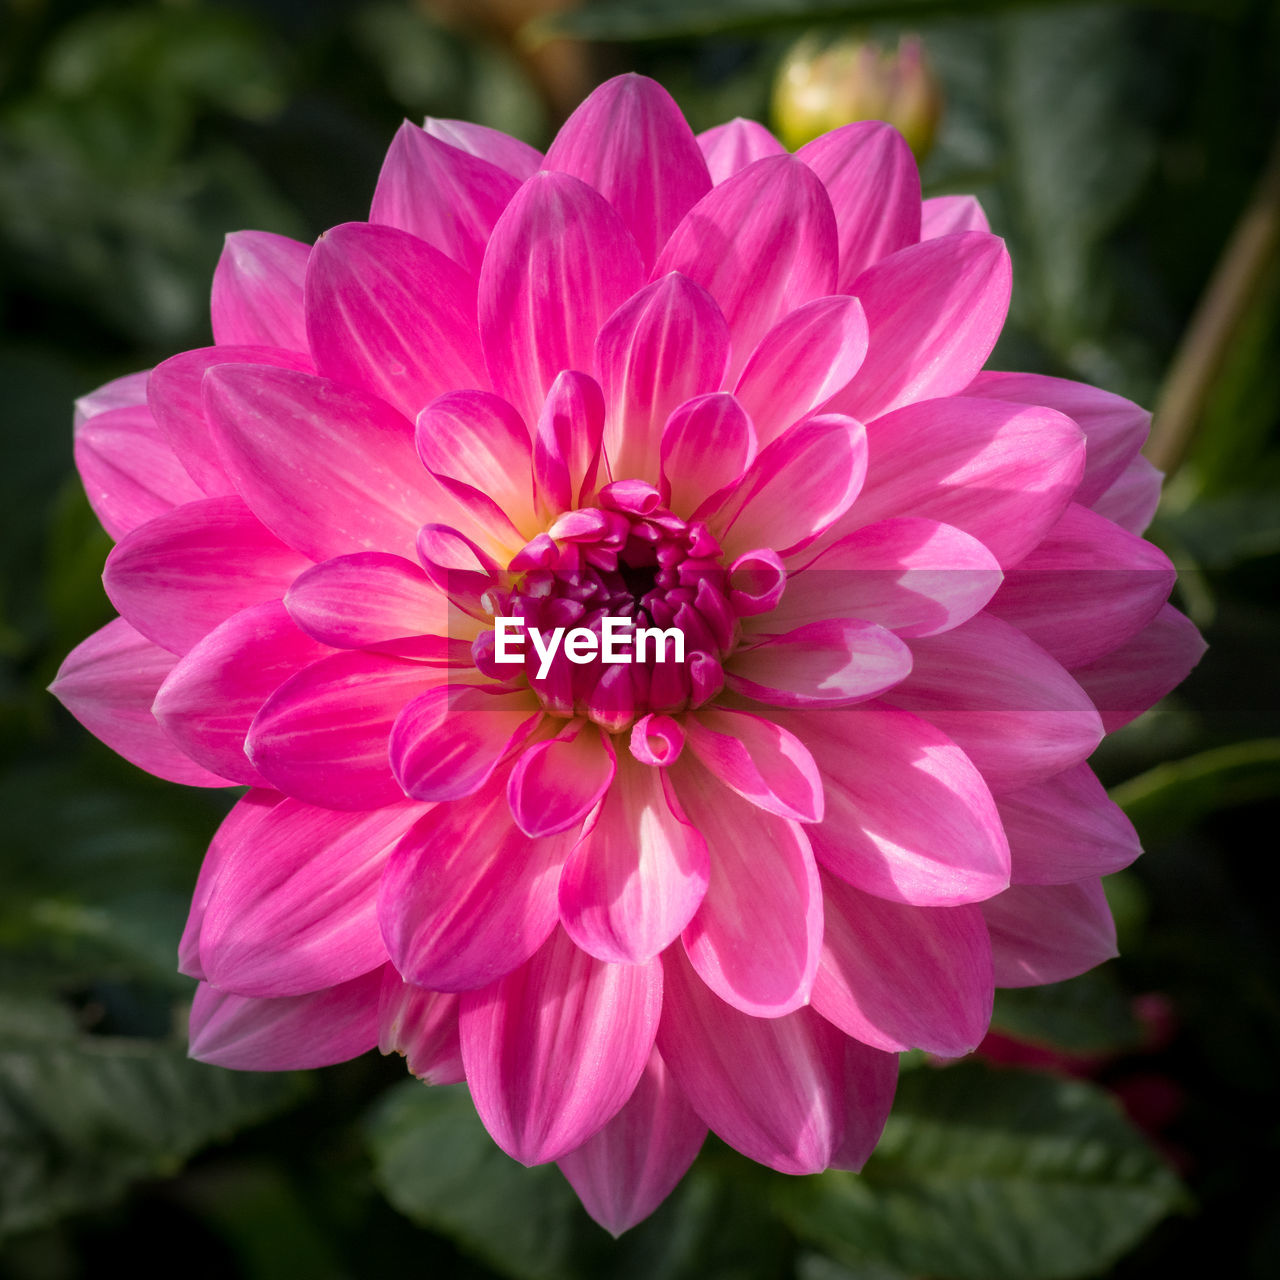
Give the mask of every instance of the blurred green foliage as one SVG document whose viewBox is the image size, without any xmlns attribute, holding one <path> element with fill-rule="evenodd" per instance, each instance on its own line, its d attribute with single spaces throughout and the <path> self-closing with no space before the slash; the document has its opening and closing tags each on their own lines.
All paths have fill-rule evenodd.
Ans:
<svg viewBox="0 0 1280 1280">
<path fill-rule="evenodd" d="M 1148 854 L 1112 885 L 1124 955 L 1104 971 L 1039 991 L 1001 993 L 995 1025 L 1056 1063 L 1048 1073 L 905 1060 L 899 1104 L 866 1175 L 787 1179 L 752 1166 L 713 1140 L 669 1203 L 616 1245 L 590 1223 L 555 1169 L 522 1170 L 494 1149 L 460 1090 L 425 1090 L 376 1056 L 301 1078 L 228 1073 L 185 1061 L 181 1023 L 191 985 L 174 972 L 174 952 L 202 851 L 229 799 L 150 780 L 80 732 L 42 691 L 67 650 L 111 615 L 98 580 L 107 545 L 70 470 L 70 401 L 102 382 L 208 340 L 207 287 L 224 231 L 249 226 L 305 237 L 365 213 L 383 151 L 401 117 L 473 118 L 544 145 L 554 125 L 547 92 L 526 75 L 528 47 L 444 27 L 410 2 L 7 0 L 0 9 L 0 398 L 5 432 L 0 563 L 0 1278 L 74 1280 L 122 1258 L 139 1275 L 353 1278 L 396 1266 L 452 1277 L 865 1280 L 1162 1275 L 1176 1264 L 1257 1280 L 1280 1273 L 1274 1066 L 1280 1055 L 1280 962 L 1268 865 L 1280 808 L 1280 589 L 1280 262 L 1273 256 L 1252 289 L 1153 533 L 1185 569 L 1181 602 L 1207 630 L 1211 655 L 1178 695 L 1108 741 L 1095 762 L 1139 826 Z M 763 117 L 776 62 L 800 28 L 857 22 L 892 40 L 903 25 L 921 32 L 946 89 L 948 113 L 923 175 L 929 192 L 974 191 L 1014 251 L 1015 309 L 993 364 L 1079 377 L 1150 402 L 1264 164 L 1280 109 L 1280 14 L 1265 0 L 1177 0 L 1151 5 L 895 0 L 596 0 L 529 33 L 588 39 L 575 53 L 593 80 L 631 68 L 662 79 L 699 129 L 738 113 Z M 1152 991 L 1168 1001 L 1171 1025 L 1154 1041 L 1135 1020 L 1132 997 Z M 1160 1115 L 1140 1100 L 1174 1098 Z"/>
</svg>

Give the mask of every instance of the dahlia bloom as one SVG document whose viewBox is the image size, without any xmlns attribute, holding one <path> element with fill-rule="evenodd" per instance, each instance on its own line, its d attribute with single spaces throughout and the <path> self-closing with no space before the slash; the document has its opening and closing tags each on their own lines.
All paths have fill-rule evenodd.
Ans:
<svg viewBox="0 0 1280 1280">
<path fill-rule="evenodd" d="M 380 1046 L 429 1083 L 465 1081 L 489 1133 L 517 1161 L 557 1161 L 593 1216 L 616 1233 L 649 1214 L 679 1180 L 709 1129 L 750 1158 L 790 1174 L 863 1164 L 890 1107 L 900 1050 L 961 1056 L 984 1037 L 994 988 L 1058 981 L 1111 956 L 1115 937 L 1099 879 L 1137 856 L 1136 836 L 1085 763 L 1101 737 L 1173 688 L 1200 655 L 1199 635 L 1166 601 L 1174 571 L 1140 535 L 1158 498 L 1159 476 L 1139 455 L 1148 415 L 1117 395 L 1045 376 L 981 371 L 1005 319 L 1009 258 L 972 198 L 925 200 L 901 136 L 875 122 L 841 127 L 790 155 L 760 126 L 739 120 L 696 137 L 660 86 L 632 75 L 602 85 L 566 123 L 545 156 L 490 129 L 446 120 L 403 126 L 390 148 L 367 220 L 335 227 L 311 247 L 265 232 L 230 235 L 212 285 L 213 345 L 110 384 L 79 402 L 75 455 L 91 502 L 116 544 L 103 578 L 120 616 L 69 655 L 53 689 L 87 728 L 140 767 L 187 786 L 248 786 L 213 840 L 197 884 L 179 962 L 200 983 L 191 1014 L 191 1053 L 227 1067 L 270 1069 L 327 1065 Z M 602 635 L 667 631 L 642 661 L 604 660 Z"/>
</svg>

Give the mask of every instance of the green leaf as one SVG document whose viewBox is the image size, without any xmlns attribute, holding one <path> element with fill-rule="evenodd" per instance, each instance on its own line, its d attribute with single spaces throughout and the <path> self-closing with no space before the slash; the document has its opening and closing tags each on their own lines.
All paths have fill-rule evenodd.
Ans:
<svg viewBox="0 0 1280 1280">
<path fill-rule="evenodd" d="M 1280 738 L 1264 738 L 1217 748 L 1179 760 L 1162 764 L 1110 790 L 1111 797 L 1124 809 L 1146 844 L 1168 840 L 1217 810 L 1280 796 Z"/>
<path fill-rule="evenodd" d="M 1097 969 L 1068 981 L 1031 988 L 997 990 L 991 1027 L 1022 1040 L 1076 1054 L 1119 1052 L 1135 1047 L 1142 1031 L 1131 1011 L 1128 999 L 1108 969 Z"/>
<path fill-rule="evenodd" d="M 1178 1179 L 1123 1117 L 1113 1097 L 1085 1082 L 987 1067 L 975 1062 L 906 1075 L 880 1145 L 861 1175 L 832 1171 L 812 1179 L 779 1184 L 779 1208 L 802 1238 L 853 1268 L 877 1261 L 916 1275 L 958 1280 L 1061 1280 L 1100 1273 L 1184 1199 Z"/>
<path fill-rule="evenodd" d="M 69 1213 L 110 1204 L 138 1179 L 172 1173 L 196 1150 L 284 1107 L 300 1097 L 301 1077 L 230 1072 L 188 1060 L 183 1045 L 168 1041 L 86 1035 L 79 1030 L 67 1007 L 54 999 L 0 995 L 0 1237 L 45 1225 Z"/>
</svg>

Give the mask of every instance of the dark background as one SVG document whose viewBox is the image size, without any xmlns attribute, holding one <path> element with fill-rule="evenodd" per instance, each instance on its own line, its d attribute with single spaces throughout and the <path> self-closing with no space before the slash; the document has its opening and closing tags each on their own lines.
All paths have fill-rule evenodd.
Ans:
<svg viewBox="0 0 1280 1280">
<path fill-rule="evenodd" d="M 599 0 L 560 20 L 561 42 L 530 44 L 538 3 L 267 0 L 243 4 L 0 0 L 0 912 L 0 1278 L 68 1280 L 124 1265 L 136 1275 L 339 1278 L 398 1272 L 458 1277 L 796 1277 L 800 1280 L 1164 1275 L 1175 1263 L 1258 1280 L 1280 1274 L 1279 949 L 1270 871 L 1278 846 L 1280 583 L 1280 15 L 1266 0 L 984 5 L 803 0 Z M 629 68 L 661 79 L 699 130 L 739 114 L 767 120 L 771 80 L 786 49 L 806 29 L 846 36 L 858 23 L 892 41 L 902 28 L 922 32 L 947 104 L 942 129 L 923 170 L 927 194 L 974 191 L 1014 253 L 1014 314 L 991 365 L 1075 376 L 1158 406 L 1155 451 L 1172 472 L 1153 536 L 1183 570 L 1178 599 L 1212 643 L 1204 663 L 1176 696 L 1107 742 L 1094 762 L 1143 833 L 1146 856 L 1110 883 L 1123 958 L 1073 983 L 1001 999 L 987 1058 L 1033 1064 L 1035 1072 L 906 1062 L 898 1112 L 865 1176 L 782 1179 L 710 1141 L 694 1172 L 654 1219 L 616 1244 L 587 1220 L 553 1167 L 526 1172 L 495 1151 L 457 1090 L 425 1090 L 377 1055 L 308 1076 L 235 1074 L 185 1061 L 181 1024 L 190 986 L 174 972 L 174 951 L 202 850 L 230 799 L 157 782 L 118 760 L 66 717 L 44 690 L 65 653 L 111 615 L 98 578 L 108 546 L 71 471 L 70 402 L 103 381 L 208 341 L 207 287 L 225 230 L 256 226 L 310 240 L 332 223 L 364 217 L 382 155 L 401 117 L 473 118 L 541 144 L 591 85 Z"/>
</svg>

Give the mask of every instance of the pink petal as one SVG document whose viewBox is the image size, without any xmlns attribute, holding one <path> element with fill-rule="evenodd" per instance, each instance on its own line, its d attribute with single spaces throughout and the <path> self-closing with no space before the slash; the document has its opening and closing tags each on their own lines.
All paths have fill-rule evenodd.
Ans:
<svg viewBox="0 0 1280 1280">
<path fill-rule="evenodd" d="M 896 635 L 874 623 L 844 619 L 815 622 L 737 651 L 726 666 L 726 687 L 742 696 L 779 707 L 807 707 L 845 705 L 877 696 L 904 678 L 911 671 L 911 650 Z"/>
<path fill-rule="evenodd" d="M 886 256 L 919 242 L 921 225 L 920 180 L 912 152 L 897 129 L 880 121 L 868 120 L 847 124 L 810 141 L 797 152 L 797 158 L 807 164 L 823 180 L 837 218 L 840 263 L 837 290 L 842 293 L 859 293 L 853 285 L 863 271 Z"/>
<path fill-rule="evenodd" d="M 980 541 L 952 526 L 930 520 L 909 517 L 879 521 L 840 539 L 799 572 L 789 574 L 779 606 L 750 623 L 752 632 L 773 635 L 832 617 L 865 619 L 907 636 L 928 635 L 952 629 L 979 611 L 993 596 L 1002 578 L 997 561 Z"/>
<path fill-rule="evenodd" d="M 374 195 L 368 222 L 389 226 L 410 233 L 434 248 L 475 276 L 478 272 L 487 241 L 498 218 L 520 184 L 518 180 L 502 168 L 407 122 L 402 123 L 384 160 Z"/>
<path fill-rule="evenodd" d="M 404 705 L 443 678 L 440 670 L 419 663 L 361 651 L 337 652 L 310 665 L 281 685 L 262 706 L 250 728 L 246 745 L 250 760 L 273 787 L 308 803 L 336 809 L 366 809 L 392 804 L 405 797 L 392 772 L 387 750 L 392 727 Z"/>
<path fill-rule="evenodd" d="M 160 778 L 193 786 L 224 786 L 227 782 L 188 758 L 163 730 L 150 710 L 157 691 L 177 662 L 177 657 L 141 636 L 125 620 L 117 618 L 82 642 L 64 660 L 49 690 L 88 731 L 130 762 Z"/>
<path fill-rule="evenodd" d="M 1087 384 L 1043 375 L 986 371 L 978 374 L 963 394 L 1053 408 L 1074 420 L 1086 437 L 1086 466 L 1074 500 L 1089 507 L 1113 484 L 1138 454 L 1147 437 L 1152 415 L 1131 401 Z"/>
<path fill-rule="evenodd" d="M 234 614 L 193 647 L 173 669 L 156 694 L 152 711 L 171 739 L 194 760 L 231 781 L 261 786 L 263 779 L 246 757 L 245 739 L 254 718 L 268 698 L 286 680 L 328 654 L 329 649 L 296 628 L 280 601 L 269 601 Z"/>
<path fill-rule="evenodd" d="M 361 1055 L 377 1043 L 377 1011 L 382 972 L 378 969 L 330 989 L 305 995 L 268 999 L 228 994 L 202 983 L 197 989 L 190 1015 L 190 1056 L 200 1061 L 239 1070 L 300 1070 L 329 1065 Z"/>
<path fill-rule="evenodd" d="M 601 330 L 594 354 L 606 402 L 605 451 L 616 478 L 656 479 L 661 435 L 670 415 L 687 400 L 719 389 L 729 355 L 729 332 L 722 313 L 708 293 L 685 276 L 674 271 L 647 286 L 616 310 Z"/>
<path fill-rule="evenodd" d="M 825 867 L 860 890 L 894 902 L 931 907 L 950 907 L 987 898 L 1009 884 L 1009 849 L 990 793 L 980 774 L 956 745 L 924 719 L 883 708 L 861 707 L 844 710 L 778 714 L 781 721 L 803 737 L 817 764 L 828 808 L 823 822 L 807 829 L 817 858 Z"/>
<path fill-rule="evenodd" d="M 1160 499 L 1164 474 L 1140 455 L 1133 459 L 1108 489 L 1090 504 L 1094 511 L 1135 535 L 1145 532 L 1155 515 Z"/>
<path fill-rule="evenodd" d="M 885 702 L 928 718 L 963 749 L 996 793 L 1036 783 L 1081 762 L 1095 749 L 1102 736 L 1102 723 L 1084 691 L 1052 657 L 1014 627 L 981 613 L 948 633 L 912 641 L 914 663 L 911 675 L 885 695 Z"/>
<path fill-rule="evenodd" d="M 971 231 L 990 232 L 990 223 L 977 199 L 970 195 L 937 196 L 923 201 L 920 240 L 936 239 L 941 236 L 960 232 Z"/>
<path fill-rule="evenodd" d="M 313 251 L 305 282 L 308 332 L 318 372 L 380 398 L 411 419 L 436 396 L 454 388 L 486 385 L 477 321 L 474 277 L 438 250 L 395 228 L 350 222 L 326 232 Z"/>
<path fill-rule="evenodd" d="M 204 384 L 205 411 L 228 471 L 248 506 L 277 537 L 317 562 L 354 551 L 377 550 L 414 555 L 417 531 L 433 508 L 438 487 L 421 466 L 414 449 L 411 423 L 383 403 L 353 388 L 298 372 L 235 364 L 210 370 Z"/>
<path fill-rule="evenodd" d="M 205 978 L 200 954 L 200 938 L 205 911 L 214 886 L 221 872 L 225 854 L 240 827 L 255 820 L 253 816 L 259 809 L 268 811 L 284 799 L 271 790 L 253 789 L 238 800 L 215 833 L 204 856 L 192 895 L 188 915 L 178 947 L 178 972 L 203 982 Z"/>
<path fill-rule="evenodd" d="M 707 130 L 697 135 L 697 141 L 705 159 L 713 182 L 718 185 L 755 161 L 771 156 L 784 156 L 787 149 L 762 125 L 752 120 L 738 117 L 726 123 Z"/>
<path fill-rule="evenodd" d="M 308 355 L 283 348 L 222 345 L 189 350 L 164 361 L 153 370 L 148 385 L 148 404 L 159 428 L 182 465 L 206 495 L 215 496 L 235 494 L 236 486 L 228 474 L 203 409 L 202 390 L 204 376 L 209 369 L 224 364 L 262 365 L 313 374 L 314 368 Z"/>
<path fill-rule="evenodd" d="M 522 186 L 498 222 L 488 246 L 480 275 L 479 302 L 480 327 L 486 362 L 496 391 L 517 408 L 527 422 L 537 421 L 545 394 L 562 369 L 592 370 L 595 340 L 602 324 L 643 283 L 643 269 L 634 240 L 610 204 L 589 186 L 568 174 L 541 171 Z"/>
<path fill-rule="evenodd" d="M 529 836 L 547 836 L 580 825 L 610 787 L 615 775 L 615 751 L 611 740 L 597 725 L 582 721 L 568 725 L 553 739 L 539 743 L 523 751 L 509 778 L 508 796 L 517 825 Z"/>
<path fill-rule="evenodd" d="M 649 1216 L 675 1188 L 692 1163 L 705 1139 L 707 1128 L 692 1109 L 655 1049 L 632 1095 L 617 1114 L 582 1145 L 559 1159 L 559 1166 L 593 1219 L 616 1237 Z"/>
<path fill-rule="evenodd" d="M 660 963 L 613 965 L 596 960 L 579 949 L 558 930 L 528 962 L 489 987 L 464 994 L 460 1008 L 460 1034 L 468 1084 L 481 1119 L 500 1147 L 527 1166 L 558 1158 L 581 1145 L 619 1112 L 637 1085 L 652 1050 L 662 1004 L 662 972 Z"/>
<path fill-rule="evenodd" d="M 766 546 L 783 555 L 805 546 L 842 516 L 860 493 L 867 467 L 866 433 L 861 423 L 842 415 L 826 414 L 805 419 L 762 450 L 727 501 L 709 520 L 727 554 L 731 557 Z"/>
<path fill-rule="evenodd" d="M 287 237 L 263 231 L 246 230 L 228 234 L 213 277 L 211 304 L 212 329 L 217 345 L 280 347 L 304 353 L 308 351 L 302 290 L 311 247 Z"/>
<path fill-rule="evenodd" d="M 662 770 L 638 763 L 629 752 L 618 752 L 615 777 L 590 825 L 574 846 L 561 877 L 559 889 L 560 918 L 568 935 L 584 950 L 604 961 L 635 963 L 650 959 L 672 944 L 692 918 L 705 894 L 709 871 L 707 848 L 703 837 L 685 817 Z"/>
<path fill-rule="evenodd" d="M 709 879 L 701 906 L 683 934 L 684 947 L 701 980 L 723 1000 L 751 1016 L 777 1018 L 808 1003 L 819 960 L 823 926 L 820 884 L 809 843 L 800 824 L 761 812 L 733 796 L 708 773 L 685 759 L 672 772 L 675 789 L 692 825 L 705 840 L 709 857 Z"/>
<path fill-rule="evenodd" d="M 451 653 L 449 637 L 457 634 L 447 598 L 431 583 L 419 565 L 401 557 L 379 552 L 367 552 L 333 559 L 307 569 L 290 586 L 283 602 L 296 625 L 322 644 L 336 648 L 379 648 L 405 656 L 447 663 Z"/>
<path fill-rule="evenodd" d="M 1016 885 L 980 906 L 990 932 L 996 985 L 1000 987 L 1025 987 L 1062 981 L 1076 976 L 1117 955 L 1115 927 L 1100 879 L 1093 878 L 1067 884 L 1047 885 Z"/>
<path fill-rule="evenodd" d="M 360 814 L 341 814 L 283 798 L 274 807 L 238 808 L 220 830 L 220 871 L 209 892 L 200 932 L 201 965 L 206 980 L 223 990 L 246 996 L 281 997 L 307 994 L 348 981 L 384 964 L 387 958 L 377 920 L 377 887 L 391 848 L 424 810 L 421 805 L 405 804 Z"/>
<path fill-rule="evenodd" d="M 1160 610 L 1173 586 L 1177 572 L 1161 550 L 1073 502 L 1038 546 L 1006 574 L 1005 581 L 988 606 L 989 613 L 1016 626 L 1068 668 L 1086 664 L 1124 643 L 1149 623 Z"/>
<path fill-rule="evenodd" d="M 1079 764 L 1038 784 L 1002 794 L 996 802 L 1010 845 L 1013 882 L 1021 884 L 1057 884 L 1109 874 L 1130 865 L 1142 850 L 1132 823 L 1108 795 L 1087 764 Z"/>
<path fill-rule="evenodd" d="M 512 692 L 497 686 L 438 685 L 422 693 L 402 708 L 390 737 L 391 767 L 404 792 L 420 800 L 453 801 L 479 790 L 505 756 L 524 742 L 544 718 L 537 696 L 526 688 Z"/>
<path fill-rule="evenodd" d="M 414 827 L 397 847 L 383 876 L 379 910 L 384 938 L 395 966 L 409 981 L 433 990 L 458 991 L 484 987 L 527 961 L 546 939 L 556 925 L 556 883 L 575 836 L 568 834 L 533 840 L 518 830 L 510 815 L 502 774 L 462 803 L 440 804 Z"/>
<path fill-rule="evenodd" d="M 430 991 L 403 980 L 389 964 L 385 969 L 379 1008 L 380 1033 L 378 1047 L 382 1054 L 399 1053 L 405 1057 L 408 1069 L 415 1077 L 431 1085 L 459 1083 L 465 1079 L 458 1027 L 458 998 L 456 994 Z"/>
<path fill-rule="evenodd" d="M 787 1174 L 818 1173 L 843 1153 L 850 1165 L 870 1153 L 891 1105 L 897 1066 L 896 1056 L 878 1052 L 849 1039 L 808 1008 L 778 1019 L 750 1017 L 717 998 L 700 980 L 678 948 L 671 948 L 664 956 L 665 998 L 657 1045 L 679 1087 L 699 1115 L 720 1138 L 751 1159 Z"/>
<path fill-rule="evenodd" d="M 919 1047 L 937 1056 L 956 1057 L 972 1051 L 987 1033 L 993 998 L 991 946 L 980 909 L 975 905 L 944 907 L 907 906 L 859 891 L 833 876 L 823 876 L 825 933 L 822 960 L 813 991 L 814 1009 L 844 1032 L 867 1045 L 892 1053 Z"/>
<path fill-rule="evenodd" d="M 145 405 L 107 409 L 87 417 L 75 436 L 74 457 L 89 502 L 108 534 L 115 539 L 177 506 L 201 498 L 205 495 L 187 473 Z"/>
<path fill-rule="evenodd" d="M 870 334 L 868 355 L 851 383 L 830 406 L 868 421 L 898 407 L 929 398 L 954 395 L 967 386 L 988 358 L 1005 320 L 1011 290 L 1011 270 L 1008 254 L 1001 239 L 978 231 L 944 236 L 905 248 L 864 270 L 848 289 L 863 302 Z"/>
<path fill-rule="evenodd" d="M 484 391 L 456 391 L 437 398 L 417 418 L 416 441 L 421 462 L 460 500 L 472 500 L 478 495 L 497 507 L 502 523 L 519 531 L 517 547 L 542 530 L 535 513 L 532 474 L 532 448 L 529 430 L 512 407 L 498 397 Z"/>
<path fill-rule="evenodd" d="M 293 578 L 310 565 L 308 559 L 279 541 L 257 520 L 237 496 L 225 496 L 184 504 L 133 530 L 117 545 L 107 559 L 102 580 L 111 601 L 140 633 L 176 653 L 183 653 L 230 616 L 249 606 L 280 598 Z"/>
<path fill-rule="evenodd" d="M 503 169 L 520 181 L 524 181 L 541 167 L 542 155 L 533 147 L 496 129 L 466 121 L 443 118 L 426 117 L 423 127 L 428 134 L 461 150 L 485 160 Z"/>
<path fill-rule="evenodd" d="M 549 515 L 557 515 L 585 504 L 587 496 L 594 491 L 599 467 L 605 419 L 605 404 L 599 384 L 586 374 L 570 370 L 559 373 L 551 386 L 537 423 L 533 451 L 534 483 L 539 506 Z"/>
<path fill-rule="evenodd" d="M 1207 646 L 1195 625 L 1173 607 L 1165 605 L 1146 628 L 1117 648 L 1089 664 L 1072 670 L 1072 676 L 1081 685 L 1100 712 L 1105 731 L 1109 733 L 1134 719 L 1179 685 L 1203 656 Z"/>
<path fill-rule="evenodd" d="M 823 184 L 803 163 L 788 155 L 760 159 L 710 191 L 683 219 L 660 254 L 653 273 L 655 279 L 671 271 L 680 271 L 710 293 L 724 314 L 733 341 L 729 375 L 734 379 L 765 334 L 788 312 L 813 299 L 834 293 L 838 252 L 835 219 Z"/>
<path fill-rule="evenodd" d="M 1075 425 L 1052 409 L 1021 408 L 997 402 L 955 397 L 907 406 L 875 422 L 867 430 L 867 479 L 847 517 L 823 541 L 890 517 L 913 516 L 950 523 L 984 543 L 1002 565 L 1015 564 L 1039 542 L 1060 516 L 1079 480 L 1084 459 L 1084 441 Z"/>
<path fill-rule="evenodd" d="M 751 421 L 736 399 L 725 392 L 696 397 L 680 405 L 670 416 L 662 433 L 660 457 L 662 493 L 673 510 L 691 515 L 705 505 L 712 509 L 720 504 L 711 500 L 740 479 L 756 456 L 756 437 Z"/>
<path fill-rule="evenodd" d="M 712 187 L 707 167 L 694 136 L 676 103 L 656 81 L 633 74 L 615 77 L 594 90 L 562 127 L 547 152 L 545 168 L 566 172 L 588 183 L 610 202 L 637 243 L 646 270 L 683 216 Z"/>
<path fill-rule="evenodd" d="M 754 805 L 784 818 L 808 822 L 821 821 L 823 809 L 822 784 L 814 761 L 801 740 L 772 721 L 743 711 L 708 707 L 685 717 L 683 723 L 689 749 L 719 780 Z"/>
<path fill-rule="evenodd" d="M 141 406 L 146 404 L 148 382 L 151 370 L 143 370 L 115 378 L 83 396 L 77 398 L 74 403 L 74 432 L 78 436 L 83 427 L 93 418 L 112 409 Z"/>
<path fill-rule="evenodd" d="M 766 334 L 746 364 L 734 392 L 754 423 L 760 445 L 768 445 L 799 419 L 818 409 L 852 379 L 867 351 L 867 327 L 861 304 L 856 298 L 841 296 L 815 299 L 787 314 Z"/>
</svg>

